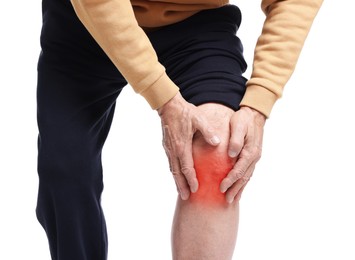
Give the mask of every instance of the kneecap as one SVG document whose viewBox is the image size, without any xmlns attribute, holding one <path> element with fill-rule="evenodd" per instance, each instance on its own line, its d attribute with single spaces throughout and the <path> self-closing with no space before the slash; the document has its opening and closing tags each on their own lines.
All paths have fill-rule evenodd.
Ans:
<svg viewBox="0 0 355 260">
<path fill-rule="evenodd" d="M 191 194 L 190 200 L 192 203 L 196 203 L 203 204 L 207 206 L 211 206 L 226 205 L 225 194 L 220 191 L 220 185 L 221 181 L 225 178 L 231 169 L 233 168 L 234 162 L 227 154 L 225 151 L 221 152 L 216 149 L 195 149 L 193 154 L 194 158 L 194 165 L 196 172 L 197 177 L 199 184 L 199 188 L 197 192 Z"/>
</svg>

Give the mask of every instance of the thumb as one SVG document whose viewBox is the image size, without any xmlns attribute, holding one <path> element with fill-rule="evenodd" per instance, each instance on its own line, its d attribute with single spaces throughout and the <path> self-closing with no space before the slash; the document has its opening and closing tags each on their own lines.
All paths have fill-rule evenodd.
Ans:
<svg viewBox="0 0 355 260">
<path fill-rule="evenodd" d="M 203 116 L 199 115 L 200 116 L 196 116 L 194 122 L 194 127 L 195 129 L 200 131 L 203 137 L 208 144 L 215 146 L 217 146 L 221 141 L 217 134 L 216 133 L 214 128 L 208 124 L 206 119 Z"/>
</svg>

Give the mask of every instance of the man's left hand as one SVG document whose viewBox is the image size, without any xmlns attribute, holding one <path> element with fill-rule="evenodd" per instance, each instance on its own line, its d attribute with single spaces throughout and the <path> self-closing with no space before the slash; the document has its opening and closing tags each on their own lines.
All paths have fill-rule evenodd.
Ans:
<svg viewBox="0 0 355 260">
<path fill-rule="evenodd" d="M 256 164 L 261 157 L 263 133 L 263 129 L 265 124 L 266 118 L 263 114 L 249 107 L 241 107 L 238 111 L 233 114 L 230 121 L 231 135 L 228 151 L 229 156 L 233 158 L 237 157 L 237 161 L 233 168 L 221 183 L 220 188 L 221 192 L 226 192 L 226 200 L 231 203 L 240 199 L 242 192 L 252 175 Z"/>
</svg>

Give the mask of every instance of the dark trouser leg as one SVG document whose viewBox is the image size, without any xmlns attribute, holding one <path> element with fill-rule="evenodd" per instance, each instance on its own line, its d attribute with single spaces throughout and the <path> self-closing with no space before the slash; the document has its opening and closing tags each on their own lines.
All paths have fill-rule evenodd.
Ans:
<svg viewBox="0 0 355 260">
<path fill-rule="evenodd" d="M 104 216 L 100 204 L 100 198 L 103 188 L 101 158 L 101 151 L 109 130 L 113 116 L 115 105 L 115 101 L 125 82 L 120 82 L 78 73 L 70 73 L 52 68 L 40 61 L 38 79 L 38 120 L 39 132 L 38 147 L 39 151 L 38 158 L 39 187 L 38 202 L 36 211 L 38 219 L 44 228 L 48 236 L 52 260 L 105 260 L 107 256 L 107 237 Z"/>
</svg>

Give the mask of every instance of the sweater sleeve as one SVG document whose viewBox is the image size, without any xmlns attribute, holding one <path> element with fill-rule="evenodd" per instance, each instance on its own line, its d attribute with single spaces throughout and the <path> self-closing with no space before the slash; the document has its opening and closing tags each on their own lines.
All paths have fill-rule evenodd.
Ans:
<svg viewBox="0 0 355 260">
<path fill-rule="evenodd" d="M 250 79 L 247 83 L 247 89 L 240 106 L 248 106 L 254 108 L 268 117 L 276 100 L 281 97 L 284 87 L 294 70 L 299 56 L 312 23 L 323 1 L 324 0 L 262 0 L 262 9 L 266 15 L 266 19 L 262 31 L 255 48 L 252 74 Z"/>
<path fill-rule="evenodd" d="M 77 15 L 86 28 L 105 52 L 114 64 L 136 92 L 142 95 L 148 102 L 153 109 L 157 109 L 171 99 L 179 90 L 166 74 L 165 69 L 159 62 L 156 54 L 148 38 L 144 32 L 139 26 L 135 18 L 132 6 L 130 0 L 70 0 Z"/>
</svg>

